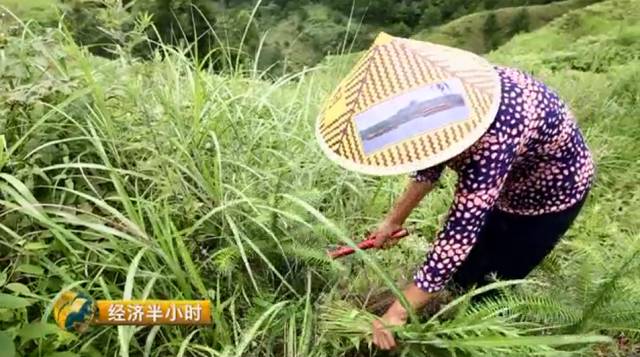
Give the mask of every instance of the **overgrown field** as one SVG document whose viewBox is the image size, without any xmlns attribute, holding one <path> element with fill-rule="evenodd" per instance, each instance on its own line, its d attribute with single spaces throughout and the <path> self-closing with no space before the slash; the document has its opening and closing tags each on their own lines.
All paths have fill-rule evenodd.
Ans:
<svg viewBox="0 0 640 357">
<path fill-rule="evenodd" d="M 131 54 L 134 45 L 145 42 L 142 22 L 127 38 L 114 61 L 95 57 L 58 29 L 13 28 L 0 44 L 0 356 L 163 356 L 350 356 L 376 354 L 368 348 L 371 314 L 363 310 L 369 296 L 401 286 L 421 261 L 449 206 L 455 177 L 447 172 L 440 189 L 425 200 L 411 220 L 418 232 L 389 251 L 359 253 L 339 263 L 326 259 L 326 244 L 349 241 L 375 226 L 396 197 L 406 178 L 375 178 L 347 172 L 326 160 L 314 141 L 313 124 L 321 102 L 351 63 L 351 57 L 329 59 L 316 69 L 267 82 L 255 68 L 239 66 L 230 58 L 227 72 L 215 73 L 184 55 L 186 51 L 162 45 L 155 57 L 143 61 Z M 523 67 L 546 81 L 571 103 L 597 160 L 597 183 L 583 212 L 560 246 L 526 282 L 497 282 L 494 289 L 516 284 L 499 299 L 473 305 L 465 298 L 455 300 L 435 316 L 424 316 L 398 331 L 400 350 L 408 356 L 515 356 L 540 355 L 631 356 L 640 339 L 640 156 L 640 61 L 638 0 L 608 0 L 563 16 L 533 33 L 518 36 L 488 56 L 497 63 Z M 51 320 L 51 302 L 63 289 L 83 290 L 95 298 L 212 299 L 214 322 L 211 327 L 93 328 L 83 336 L 60 331 Z"/>
</svg>

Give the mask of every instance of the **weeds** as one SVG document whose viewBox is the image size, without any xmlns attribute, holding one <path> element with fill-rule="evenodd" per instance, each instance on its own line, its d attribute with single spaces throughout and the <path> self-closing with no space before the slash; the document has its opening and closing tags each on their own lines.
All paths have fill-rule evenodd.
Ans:
<svg viewBox="0 0 640 357">
<path fill-rule="evenodd" d="M 347 262 L 327 260 L 323 249 L 330 243 L 353 243 L 348 237 L 360 235 L 384 213 L 402 182 L 347 173 L 324 159 L 313 140 L 313 119 L 323 96 L 336 80 L 322 69 L 268 83 L 240 73 L 214 73 L 192 63 L 181 49 L 162 47 L 163 55 L 141 62 L 123 51 L 115 61 L 94 58 L 62 31 L 32 32 L 27 26 L 2 46 L 0 173 L 0 345 L 8 351 L 11 344 L 23 355 L 108 356 L 343 356 L 366 350 L 373 315 L 347 299 L 383 289 L 398 294 L 397 281 L 406 280 L 427 249 L 423 236 L 433 237 L 450 198 L 453 176 L 446 174 L 443 187 L 411 217 L 421 230 L 392 251 L 358 253 Z M 507 288 L 508 281 L 492 286 L 505 291 L 498 298 L 469 305 L 470 294 L 454 299 L 436 316 L 418 317 L 397 332 L 404 355 L 552 355 L 585 354 L 620 333 L 637 339 L 640 322 L 638 245 L 639 199 L 636 152 L 640 152 L 637 116 L 638 83 L 627 78 L 640 64 L 609 61 L 611 67 L 598 73 L 540 69 L 541 75 L 572 103 L 598 162 L 598 182 L 581 217 L 555 252 L 531 278 L 531 284 Z M 64 289 L 82 289 L 95 298 L 203 298 L 212 300 L 214 324 L 210 327 L 94 328 L 87 335 L 73 336 L 49 325 L 50 302 Z"/>
</svg>

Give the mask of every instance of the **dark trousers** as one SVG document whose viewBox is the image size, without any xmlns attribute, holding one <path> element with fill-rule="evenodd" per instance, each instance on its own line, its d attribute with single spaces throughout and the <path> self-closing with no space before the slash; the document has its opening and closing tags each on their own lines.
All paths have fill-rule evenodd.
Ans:
<svg viewBox="0 0 640 357">
<path fill-rule="evenodd" d="M 564 211 L 532 216 L 528 216 L 511 214 L 495 209 L 489 215 L 470 254 L 452 277 L 454 288 L 466 290 L 474 286 L 478 287 L 491 283 L 490 274 L 495 274 L 498 279 L 503 280 L 521 279 L 526 277 L 552 250 L 560 239 L 567 231 L 580 211 L 586 199 L 587 194 L 582 200 Z"/>
</svg>

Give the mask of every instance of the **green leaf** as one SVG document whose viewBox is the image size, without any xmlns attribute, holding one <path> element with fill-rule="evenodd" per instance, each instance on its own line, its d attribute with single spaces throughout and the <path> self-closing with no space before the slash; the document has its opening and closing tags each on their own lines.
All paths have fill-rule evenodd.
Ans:
<svg viewBox="0 0 640 357">
<path fill-rule="evenodd" d="M 354 337 L 350 337 L 349 340 L 354 348 L 358 349 L 360 345 L 361 341 L 360 337 L 356 336 L 352 336 Z"/>
<path fill-rule="evenodd" d="M 82 349 L 82 357 L 105 357 L 105 354 L 104 354 L 97 348 L 91 345 L 85 345 Z M 158 327 L 160 326 L 156 326 L 154 327 Z M 46 356 L 44 357 L 48 357 L 50 356 Z"/>
<path fill-rule="evenodd" d="M 558 346 L 576 344 L 610 343 L 612 341 L 610 337 L 598 335 L 553 335 L 551 336 L 526 336 L 510 337 L 506 338 L 501 336 L 477 337 L 467 338 L 454 341 L 450 341 L 449 346 L 471 346 L 485 348 L 491 348 L 515 346 L 537 346 L 541 345 L 552 346 Z"/>
<path fill-rule="evenodd" d="M 12 309 L 16 309 L 25 307 L 31 305 L 31 301 L 23 298 L 7 294 L 0 293 L 0 308 Z"/>
<path fill-rule="evenodd" d="M 15 323 L 15 314 L 13 310 L 5 309 L 0 308 L 0 322 L 11 322 Z"/>
<path fill-rule="evenodd" d="M 6 283 L 7 279 L 7 274 L 4 272 L 0 272 L 0 287 L 5 285 L 4 284 Z"/>
<path fill-rule="evenodd" d="M 10 283 L 6 285 L 6 288 L 14 292 L 25 295 L 31 295 L 31 293 L 29 289 L 26 285 L 19 283 Z"/>
<path fill-rule="evenodd" d="M 29 243 L 24 246 L 24 249 L 29 250 L 38 250 L 45 249 L 49 246 L 48 245 L 40 242 L 36 242 L 32 243 Z"/>
<path fill-rule="evenodd" d="M 37 275 L 41 275 L 40 276 L 44 274 L 44 270 L 42 267 L 34 265 L 28 264 L 22 264 L 16 268 L 17 271 L 29 274 Z"/>
<path fill-rule="evenodd" d="M 15 357 L 16 355 L 15 346 L 11 338 L 6 332 L 2 331 L 0 331 L 0 351 L 3 351 L 3 356 L 6 357 Z"/>
<path fill-rule="evenodd" d="M 47 336 L 52 334 L 56 334 L 60 331 L 59 327 L 54 324 L 47 323 L 41 322 L 33 322 L 26 325 L 19 329 L 17 333 L 21 338 L 21 343 L 25 343 L 32 340 L 37 339 L 43 338 Z"/>
</svg>

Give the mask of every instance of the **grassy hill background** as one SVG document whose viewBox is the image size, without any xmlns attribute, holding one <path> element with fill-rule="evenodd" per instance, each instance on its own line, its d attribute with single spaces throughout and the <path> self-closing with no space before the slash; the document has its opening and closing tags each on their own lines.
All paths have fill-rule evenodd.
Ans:
<svg viewBox="0 0 640 357">
<path fill-rule="evenodd" d="M 600 73 L 616 67 L 632 63 L 640 58 L 640 29 L 638 25 L 640 13 L 633 2 L 608 2 L 601 4 L 596 4 L 579 11 L 572 11 L 534 33 L 518 35 L 490 56 L 501 62 L 515 63 L 525 68 L 544 68 L 548 70 L 569 70 Z"/>
<path fill-rule="evenodd" d="M 50 23 L 57 20 L 56 10 L 58 3 L 56 0 L 2 0 L 0 3 L 0 12 L 2 12 L 1 8 L 5 7 L 20 18 L 24 20 L 31 20 L 43 23 Z M 4 21 L 9 21 L 5 17 Z"/>
<path fill-rule="evenodd" d="M 357 55 L 330 57 L 312 72 L 263 82 L 259 72 L 231 67 L 222 70 L 204 66 L 174 46 L 156 47 L 160 54 L 141 59 L 134 51 L 122 50 L 109 59 L 95 56 L 55 29 L 33 28 L 33 32 L 12 29 L 0 43 L 0 218 L 0 350 L 4 355 L 58 357 L 339 356 L 367 355 L 371 314 L 364 312 L 365 298 L 386 290 L 392 291 L 420 264 L 450 204 L 455 178 L 450 171 L 444 175 L 441 188 L 429 196 L 410 219 L 419 230 L 392 250 L 370 252 L 337 262 L 326 259 L 325 246 L 359 236 L 378 223 L 402 188 L 403 178 L 375 178 L 344 171 L 324 157 L 314 140 L 314 121 L 322 102 Z M 464 300 L 456 304 L 448 321 L 415 320 L 398 332 L 401 352 L 411 355 L 528 355 L 635 356 L 640 338 L 640 197 L 638 159 L 640 148 L 640 62 L 638 48 L 640 0 L 608 0 L 566 13 L 531 33 L 520 33 L 486 56 L 495 63 L 524 68 L 542 79 L 569 102 L 594 153 L 599 174 L 585 209 L 554 253 L 530 277 L 538 283 L 523 285 L 495 301 L 469 305 Z M 84 336 L 65 332 L 52 325 L 51 301 L 66 288 L 85 291 L 95 298 L 210 298 L 214 307 L 214 325 L 206 327 L 92 328 Z M 124 49 L 147 33 L 134 29 L 123 34 Z M 127 17 L 116 9 L 114 23 Z M 613 343 L 593 335 L 611 336 Z"/>
<path fill-rule="evenodd" d="M 488 52 L 505 43 L 517 33 L 533 31 L 543 26 L 552 20 L 570 11 L 584 7 L 598 1 L 580 0 L 569 0 L 540 5 L 532 5 L 504 8 L 492 11 L 484 11 L 464 16 L 441 26 L 421 31 L 411 37 L 416 39 L 429 41 L 461 48 L 480 54 Z M 496 21 L 493 25 L 488 21 L 490 16 L 494 16 Z"/>
<path fill-rule="evenodd" d="M 58 11 L 65 14 L 66 22 L 78 42 L 90 46 L 95 54 L 109 57 L 126 32 L 135 27 L 137 19 L 145 12 L 153 16 L 149 19 L 157 28 L 146 34 L 168 44 L 194 43 L 191 55 L 212 63 L 219 70 L 240 57 L 246 64 L 258 57 L 257 66 L 275 76 L 299 71 L 317 64 L 326 56 L 365 49 L 381 30 L 397 36 L 412 36 L 483 53 L 505 42 L 516 33 L 534 30 L 567 11 L 585 6 L 594 0 L 570 0 L 560 1 L 538 0 L 482 0 L 464 1 L 458 0 L 416 1 L 360 0 L 295 1 L 279 0 L 263 0 L 253 14 L 254 1 L 154 0 L 139 2 L 123 1 L 124 6 L 110 7 L 95 1 L 73 0 L 5 0 L 1 3 L 23 19 L 33 19 L 54 26 Z M 146 56 L 151 49 L 138 46 L 134 49 L 139 56 Z M 243 47 L 236 46 L 244 39 Z M 225 50 L 210 52 L 216 48 Z"/>
</svg>

